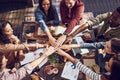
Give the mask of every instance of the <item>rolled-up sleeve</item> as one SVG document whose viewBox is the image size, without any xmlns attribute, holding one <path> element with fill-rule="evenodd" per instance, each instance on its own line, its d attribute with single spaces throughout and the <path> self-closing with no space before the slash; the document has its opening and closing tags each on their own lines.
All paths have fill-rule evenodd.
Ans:
<svg viewBox="0 0 120 80">
<path fill-rule="evenodd" d="M 84 48 L 93 49 L 103 49 L 105 44 L 107 43 L 103 42 L 99 42 L 97 43 L 80 43 L 80 48 Z"/>
<path fill-rule="evenodd" d="M 39 25 L 43 31 L 46 31 L 48 28 L 46 24 L 45 23 L 44 18 L 43 20 L 44 17 L 43 16 L 44 14 L 38 7 L 35 12 L 35 17 L 39 24 Z"/>
<path fill-rule="evenodd" d="M 84 13 L 84 4 L 82 2 L 78 4 L 80 5 L 75 7 L 76 9 L 73 10 L 74 13 L 72 13 L 72 17 L 69 22 L 69 25 L 66 30 L 67 33 L 70 33 L 77 24 L 79 24 L 80 20 L 82 20 Z M 69 20 L 69 19 L 68 18 L 68 20 Z M 68 22 L 68 21 L 67 20 L 67 22 Z"/>
<path fill-rule="evenodd" d="M 101 22 L 106 20 L 107 18 L 108 20 L 109 15 L 113 13 L 109 12 L 107 13 L 101 14 L 99 15 L 95 18 L 91 20 L 90 20 L 86 22 L 90 25 L 88 26 L 94 26 L 100 24 Z"/>
</svg>

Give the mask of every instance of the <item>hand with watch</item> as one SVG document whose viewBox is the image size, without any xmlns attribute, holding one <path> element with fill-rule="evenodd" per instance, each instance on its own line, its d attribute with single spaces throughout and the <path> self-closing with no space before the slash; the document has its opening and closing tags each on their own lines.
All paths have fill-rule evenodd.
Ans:
<svg viewBox="0 0 120 80">
<path fill-rule="evenodd" d="M 67 36 L 65 43 L 67 43 L 71 42 L 73 38 L 72 34 L 69 35 L 67 32 L 63 32 L 65 33 L 63 34 Z"/>
</svg>

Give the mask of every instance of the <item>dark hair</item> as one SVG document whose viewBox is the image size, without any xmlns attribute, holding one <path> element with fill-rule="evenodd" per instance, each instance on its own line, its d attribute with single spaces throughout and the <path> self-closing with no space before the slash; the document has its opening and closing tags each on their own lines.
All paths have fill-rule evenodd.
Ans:
<svg viewBox="0 0 120 80">
<path fill-rule="evenodd" d="M 7 36 L 3 34 L 4 29 L 8 23 L 9 24 L 10 24 L 12 28 L 12 24 L 8 21 L 4 20 L 1 20 L 0 23 L 0 43 L 5 43 L 3 44 L 8 43 L 10 43 L 10 41 Z"/>
<path fill-rule="evenodd" d="M 3 61 L 4 54 L 0 52 L 0 70 L 2 67 L 2 59 Z"/>
<path fill-rule="evenodd" d="M 48 20 L 48 21 L 54 19 L 54 15 L 53 17 L 54 13 L 54 10 L 52 4 L 52 0 L 48 0 L 50 1 L 50 7 L 48 11 L 48 18 L 47 16 Z M 44 10 L 42 6 L 42 4 L 44 0 L 39 0 L 39 7 L 45 14 Z"/>
<path fill-rule="evenodd" d="M 120 7 L 116 7 L 118 8 L 116 9 L 119 14 L 120 14 Z"/>
<path fill-rule="evenodd" d="M 44 0 L 39 0 L 39 6 L 42 11 L 44 11 L 43 6 L 42 8 L 42 4 Z M 50 8 L 52 4 L 52 0 L 48 0 L 50 1 Z"/>
<path fill-rule="evenodd" d="M 115 54 L 113 58 L 113 62 L 111 68 L 111 74 L 109 80 L 120 80 L 120 54 Z"/>
<path fill-rule="evenodd" d="M 112 38 L 111 41 L 111 50 L 115 53 L 117 54 L 120 53 L 120 39 L 116 38 Z"/>
</svg>

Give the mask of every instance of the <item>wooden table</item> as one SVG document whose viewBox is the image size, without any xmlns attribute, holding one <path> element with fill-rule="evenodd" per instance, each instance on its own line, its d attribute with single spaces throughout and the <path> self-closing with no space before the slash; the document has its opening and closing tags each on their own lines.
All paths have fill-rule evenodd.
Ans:
<svg viewBox="0 0 120 80">
<path fill-rule="evenodd" d="M 30 40 L 34 40 L 38 42 L 43 42 L 44 40 L 44 43 L 47 39 L 48 41 L 48 38 L 45 32 L 43 32 L 43 30 L 39 27 L 38 23 L 34 22 L 24 22 L 23 25 L 23 31 L 22 36 L 23 34 L 23 40 L 25 41 Z M 50 31 L 53 36 L 54 37 L 56 38 L 60 35 L 58 34 L 63 34 L 66 29 L 63 25 L 60 25 L 56 26 L 50 26 L 48 27 Z"/>
<path fill-rule="evenodd" d="M 57 63 L 53 64 L 56 66 L 54 67 L 57 67 L 59 71 L 58 74 L 49 75 L 45 74 L 44 69 L 46 68 L 44 67 L 50 64 L 48 63 L 46 63 L 38 72 L 39 77 L 40 76 L 46 80 L 69 80 L 61 77 L 61 74 L 63 70 L 65 63 Z M 77 80 L 85 80 L 85 79 L 84 75 L 80 72 Z"/>
</svg>

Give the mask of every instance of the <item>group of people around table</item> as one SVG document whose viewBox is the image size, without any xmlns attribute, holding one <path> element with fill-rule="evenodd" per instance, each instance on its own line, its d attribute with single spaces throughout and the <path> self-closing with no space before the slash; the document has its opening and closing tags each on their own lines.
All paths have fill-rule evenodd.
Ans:
<svg viewBox="0 0 120 80">
<path fill-rule="evenodd" d="M 6 21 L 1 21 L 0 24 L 0 79 L 3 80 L 21 80 L 27 75 L 31 73 L 35 67 L 36 67 L 46 58 L 50 55 L 57 51 L 58 54 L 62 56 L 67 57 L 76 67 L 77 68 L 87 76 L 88 76 L 93 80 L 120 80 L 120 75 L 119 77 L 120 71 L 120 39 L 119 32 L 120 34 L 119 28 L 120 30 L 120 7 L 116 8 L 113 12 L 109 12 L 99 15 L 95 18 L 86 22 L 86 23 L 81 26 L 75 31 L 73 33 L 69 34 L 76 25 L 80 24 L 83 18 L 84 12 L 84 5 L 82 1 L 78 0 L 62 0 L 60 4 L 60 10 L 61 20 L 63 24 L 67 24 L 67 28 L 63 35 L 61 36 L 57 39 L 54 38 L 50 32 L 47 25 L 58 25 L 61 23 L 60 22 L 57 11 L 55 7 L 52 3 L 52 0 L 39 0 L 39 5 L 37 8 L 35 12 L 35 16 L 38 23 L 42 30 L 47 34 L 49 41 L 50 45 L 46 44 L 32 43 L 26 44 L 28 43 L 21 43 L 17 36 L 16 37 L 13 33 L 12 25 L 10 22 Z M 110 71 L 109 77 L 105 77 L 104 75 L 96 73 L 89 68 L 83 64 L 77 59 L 72 56 L 71 56 L 64 51 L 66 49 L 70 49 L 72 48 L 83 48 L 98 49 L 102 49 L 102 53 L 108 54 L 112 54 L 112 57 L 105 63 L 104 67 L 109 73 Z M 98 41 L 105 41 L 103 42 L 93 43 L 89 43 L 73 44 L 66 44 L 69 42 L 73 39 L 73 37 L 84 30 L 95 25 L 97 25 L 102 22 L 104 23 L 96 29 L 95 30 L 95 40 Z M 33 61 L 21 67 L 14 68 L 16 64 L 15 65 L 16 61 L 20 61 L 24 59 L 25 55 L 24 56 L 24 51 L 33 51 L 40 48 L 46 48 L 46 50 L 40 57 Z M 84 36 L 87 38 L 91 38 L 91 34 L 88 34 Z"/>
</svg>

